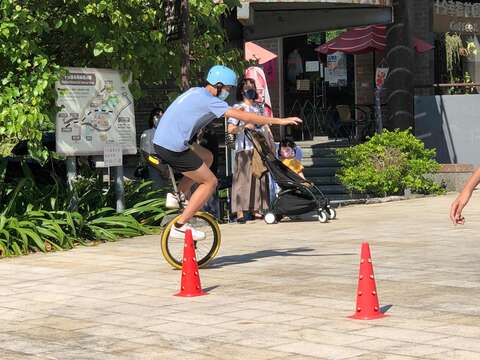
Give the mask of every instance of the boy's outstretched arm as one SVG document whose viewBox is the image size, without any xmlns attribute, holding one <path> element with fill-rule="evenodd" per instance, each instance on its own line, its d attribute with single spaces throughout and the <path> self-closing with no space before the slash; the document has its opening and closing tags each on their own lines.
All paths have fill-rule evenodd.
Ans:
<svg viewBox="0 0 480 360">
<path fill-rule="evenodd" d="M 462 215 L 462 209 L 466 206 L 470 199 L 474 189 L 480 182 L 480 168 L 478 168 L 469 179 L 465 185 L 463 189 L 456 199 L 451 205 L 450 218 L 454 224 L 464 224 L 465 220 Z"/>
<path fill-rule="evenodd" d="M 268 117 L 257 115 L 253 113 L 230 108 L 225 112 L 225 116 L 229 118 L 234 118 L 243 121 L 247 123 L 252 123 L 260 125 L 297 125 L 302 123 L 301 119 L 297 117 L 282 118 L 278 118 Z"/>
</svg>

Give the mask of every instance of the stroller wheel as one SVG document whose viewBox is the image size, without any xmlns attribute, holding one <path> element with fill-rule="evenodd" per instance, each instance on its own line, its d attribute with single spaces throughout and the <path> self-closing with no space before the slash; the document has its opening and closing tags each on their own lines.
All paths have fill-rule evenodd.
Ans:
<svg viewBox="0 0 480 360">
<path fill-rule="evenodd" d="M 327 215 L 329 220 L 333 220 L 335 219 L 337 214 L 336 215 L 336 210 L 328 206 L 325 211 L 326 211 Z"/>
<path fill-rule="evenodd" d="M 328 221 L 328 217 L 327 212 L 323 210 L 319 210 L 318 213 L 318 220 L 322 223 L 326 223 Z"/>
<path fill-rule="evenodd" d="M 277 222 L 277 218 L 274 213 L 269 212 L 267 213 L 266 213 L 264 217 L 264 221 L 268 224 L 275 224 Z"/>
</svg>

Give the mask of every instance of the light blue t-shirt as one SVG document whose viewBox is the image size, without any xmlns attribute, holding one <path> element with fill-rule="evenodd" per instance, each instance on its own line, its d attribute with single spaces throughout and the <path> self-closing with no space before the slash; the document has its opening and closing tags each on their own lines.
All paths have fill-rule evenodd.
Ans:
<svg viewBox="0 0 480 360">
<path fill-rule="evenodd" d="M 207 89 L 198 87 L 190 89 L 178 97 L 167 109 L 157 127 L 154 136 L 153 143 L 171 151 L 177 152 L 181 152 L 188 149 L 188 143 L 197 132 L 215 119 L 223 116 L 230 106 L 227 103 L 212 95 Z"/>
</svg>

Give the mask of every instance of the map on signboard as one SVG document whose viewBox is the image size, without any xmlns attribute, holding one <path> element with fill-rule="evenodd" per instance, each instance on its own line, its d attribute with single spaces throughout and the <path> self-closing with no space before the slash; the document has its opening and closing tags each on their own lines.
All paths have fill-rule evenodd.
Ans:
<svg viewBox="0 0 480 360">
<path fill-rule="evenodd" d="M 61 108 L 56 117 L 56 148 L 58 153 L 71 156 L 84 155 L 103 155 L 106 144 L 112 142 L 121 145 L 124 154 L 136 154 L 136 139 L 133 97 L 118 71 L 107 69 L 77 68 L 68 68 L 69 73 L 56 83 L 57 96 L 57 105 Z"/>
</svg>

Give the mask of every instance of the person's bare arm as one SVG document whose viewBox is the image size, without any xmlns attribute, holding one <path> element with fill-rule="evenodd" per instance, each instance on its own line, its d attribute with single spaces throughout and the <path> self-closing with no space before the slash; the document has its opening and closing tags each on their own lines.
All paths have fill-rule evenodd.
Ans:
<svg viewBox="0 0 480 360">
<path fill-rule="evenodd" d="M 465 185 L 463 189 L 456 199 L 451 205 L 450 218 L 454 224 L 464 224 L 465 220 L 462 215 L 462 211 L 469 201 L 473 192 L 475 188 L 480 182 L 480 168 L 474 172 Z"/>
<path fill-rule="evenodd" d="M 231 117 L 236 119 L 241 120 L 247 123 L 251 123 L 261 125 L 297 125 L 303 122 L 299 117 L 280 118 L 268 117 L 257 115 L 251 112 L 247 112 L 231 108 L 230 107 L 225 114 L 226 117 Z"/>
<path fill-rule="evenodd" d="M 228 133 L 233 134 L 237 134 L 243 131 L 244 128 L 253 129 L 255 128 L 255 125 L 251 124 L 241 125 L 228 124 L 227 131 Z"/>
</svg>

